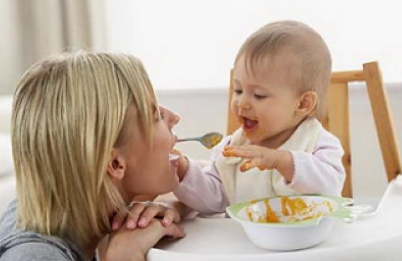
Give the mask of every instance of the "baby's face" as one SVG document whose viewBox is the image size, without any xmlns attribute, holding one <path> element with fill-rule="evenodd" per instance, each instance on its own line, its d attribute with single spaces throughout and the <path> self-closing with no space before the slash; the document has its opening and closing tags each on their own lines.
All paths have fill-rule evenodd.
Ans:
<svg viewBox="0 0 402 261">
<path fill-rule="evenodd" d="M 238 118 L 246 135 L 252 144 L 266 146 L 272 148 L 276 148 L 283 144 L 291 135 L 302 119 L 297 115 L 296 111 L 299 105 L 300 96 L 293 86 L 286 63 L 278 59 L 275 63 L 269 64 L 263 72 L 258 72 L 253 75 L 247 71 L 245 65 L 243 56 L 236 64 L 233 73 L 233 81 L 234 91 L 231 102 L 231 110 Z"/>
</svg>

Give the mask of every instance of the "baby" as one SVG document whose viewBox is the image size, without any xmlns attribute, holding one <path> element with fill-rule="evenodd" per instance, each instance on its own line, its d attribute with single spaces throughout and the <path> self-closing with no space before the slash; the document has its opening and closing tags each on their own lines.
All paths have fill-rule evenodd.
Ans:
<svg viewBox="0 0 402 261">
<path fill-rule="evenodd" d="M 295 21 L 278 21 L 266 25 L 251 35 L 240 48 L 234 63 L 233 78 L 234 93 L 231 99 L 231 109 L 241 123 L 241 127 L 231 135 L 224 138 L 214 151 L 211 165 L 201 169 L 198 163 L 180 154 L 178 174 L 181 182 L 174 193 L 181 202 L 202 213 L 215 213 L 224 212 L 226 207 L 231 204 L 266 197 L 313 193 L 340 196 L 345 178 L 345 172 L 342 162 L 343 150 L 339 141 L 336 137 L 324 129 L 319 121 L 325 113 L 325 103 L 331 72 L 331 56 L 327 46 L 321 36 L 309 26 Z"/>
</svg>

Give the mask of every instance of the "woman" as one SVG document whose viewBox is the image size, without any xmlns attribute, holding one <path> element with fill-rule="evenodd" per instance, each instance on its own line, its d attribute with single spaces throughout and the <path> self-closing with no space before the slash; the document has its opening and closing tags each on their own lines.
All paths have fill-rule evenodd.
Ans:
<svg viewBox="0 0 402 261">
<path fill-rule="evenodd" d="M 153 89 L 144 67 L 138 59 L 130 55 L 98 53 L 76 53 L 55 56 L 33 65 L 22 78 L 15 92 L 12 116 L 12 142 L 17 184 L 17 199 L 9 207 L 0 222 L 0 261 L 39 260 L 97 260 L 96 249 L 103 238 L 109 234 L 102 260 L 144 260 L 147 252 L 159 239 L 166 235 L 178 238 L 185 236 L 182 229 L 172 222 L 173 216 L 163 221 L 152 218 L 156 211 L 145 211 L 146 224 L 136 228 L 129 224 L 117 227 L 111 224 L 130 213 L 129 202 L 140 194 L 155 195 L 170 191 L 178 185 L 177 162 L 168 160 L 176 140 L 171 130 L 180 118 L 171 111 L 159 106 Z"/>
</svg>

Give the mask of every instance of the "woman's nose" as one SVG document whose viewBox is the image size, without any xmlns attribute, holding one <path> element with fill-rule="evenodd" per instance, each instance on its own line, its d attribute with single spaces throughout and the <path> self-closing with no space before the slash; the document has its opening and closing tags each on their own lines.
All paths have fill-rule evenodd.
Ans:
<svg viewBox="0 0 402 261">
<path fill-rule="evenodd" d="M 175 112 L 169 109 L 167 109 L 169 116 L 169 120 L 168 120 L 170 128 L 171 127 L 172 127 L 177 124 L 180 120 L 180 116 Z"/>
</svg>

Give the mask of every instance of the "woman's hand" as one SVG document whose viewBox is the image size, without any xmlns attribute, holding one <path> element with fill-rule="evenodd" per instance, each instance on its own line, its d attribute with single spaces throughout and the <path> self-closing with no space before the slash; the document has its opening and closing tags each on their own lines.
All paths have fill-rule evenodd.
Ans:
<svg viewBox="0 0 402 261">
<path fill-rule="evenodd" d="M 118 230 L 122 226 L 123 222 L 127 229 L 134 229 L 138 227 L 143 228 L 149 225 L 152 220 L 156 217 L 161 218 L 160 222 L 163 226 L 167 227 L 173 223 L 180 223 L 180 214 L 174 207 L 162 202 L 154 202 L 148 201 L 140 202 L 134 201 L 129 205 L 130 211 L 126 216 L 115 216 L 112 222 L 112 231 Z"/>
<path fill-rule="evenodd" d="M 145 257 L 150 248 L 154 246 L 162 237 L 167 236 L 174 238 L 181 238 L 185 236 L 183 229 L 174 223 L 170 223 L 169 225 L 162 224 L 161 220 L 153 218 L 148 223 L 147 227 L 137 227 L 134 229 L 129 229 L 126 223 L 123 224 L 120 229 L 111 233 L 106 241 L 104 252 L 100 253 L 102 261 L 130 261 L 145 260 Z"/>
</svg>

